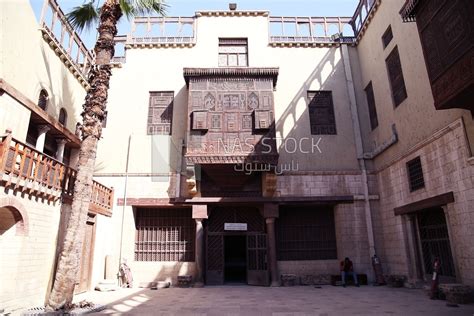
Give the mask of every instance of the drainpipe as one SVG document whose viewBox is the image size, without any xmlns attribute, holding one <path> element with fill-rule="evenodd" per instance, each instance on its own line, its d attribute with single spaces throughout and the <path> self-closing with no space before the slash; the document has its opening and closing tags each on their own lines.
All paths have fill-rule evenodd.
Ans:
<svg viewBox="0 0 474 316">
<path fill-rule="evenodd" d="M 124 219 L 126 206 L 127 188 L 128 180 L 129 158 L 130 148 L 132 135 L 130 134 L 128 139 L 127 156 L 126 160 L 125 177 L 124 190 L 123 199 L 122 216 L 121 223 L 120 240 L 119 257 L 118 264 L 119 262 L 118 268 L 118 272 L 117 276 L 121 275 L 120 274 L 120 266 L 122 262 L 122 255 L 123 239 Z"/>
<path fill-rule="evenodd" d="M 178 160 L 176 176 L 177 177 L 176 181 L 175 196 L 176 198 L 180 198 L 181 174 L 182 172 L 182 166 L 183 156 L 182 158 L 183 151 L 184 145 L 185 147 L 184 141 L 183 139 L 179 139 L 179 147 Z"/>
<path fill-rule="evenodd" d="M 375 246 L 373 228 L 371 209 L 370 205 L 368 183 L 367 170 L 364 155 L 362 140 L 362 136 L 359 118 L 357 108 L 357 103 L 356 99 L 352 73 L 347 45 L 343 44 L 340 45 L 346 79 L 346 83 L 348 91 L 350 104 L 352 122 L 353 124 L 357 157 L 362 174 L 362 178 L 364 197 L 365 214 L 369 247 L 369 254 L 371 259 L 375 253 Z"/>
</svg>

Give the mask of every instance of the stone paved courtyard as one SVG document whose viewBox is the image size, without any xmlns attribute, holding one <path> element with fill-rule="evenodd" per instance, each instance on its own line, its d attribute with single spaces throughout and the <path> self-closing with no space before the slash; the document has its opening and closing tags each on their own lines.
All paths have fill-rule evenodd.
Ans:
<svg viewBox="0 0 474 316">
<path fill-rule="evenodd" d="M 106 310 L 96 314 L 123 315 L 279 315 L 409 315 L 474 315 L 474 304 L 451 307 L 446 307 L 446 301 L 430 301 L 423 291 L 401 288 L 363 286 L 359 288 L 351 287 L 346 288 L 329 286 L 324 286 L 317 288 L 306 286 L 270 288 L 266 287 L 236 286 L 210 286 L 202 288 L 174 288 L 154 290 L 144 289 L 124 289 L 114 292 L 91 292 L 78 295 L 74 301 L 85 299 L 109 306 Z"/>
</svg>

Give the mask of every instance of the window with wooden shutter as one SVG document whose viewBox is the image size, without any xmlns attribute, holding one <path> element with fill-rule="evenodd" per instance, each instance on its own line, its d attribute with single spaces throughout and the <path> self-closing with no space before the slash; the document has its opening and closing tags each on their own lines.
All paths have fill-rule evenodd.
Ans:
<svg viewBox="0 0 474 316">
<path fill-rule="evenodd" d="M 378 125 L 377 111 L 376 110 L 375 100 L 372 83 L 371 81 L 365 89 L 366 96 L 367 98 L 368 108 L 370 120 L 371 129 L 374 130 Z"/>
<path fill-rule="evenodd" d="M 332 208 L 313 207 L 301 206 L 286 206 L 280 208 L 280 213 L 276 224 L 277 232 L 277 254 L 278 260 L 284 261 L 303 260 L 324 260 L 337 259 L 337 252 L 334 213 Z"/>
<path fill-rule="evenodd" d="M 248 43 L 246 38 L 219 38 L 219 52 L 218 63 L 219 67 L 244 67 L 248 66 Z"/>
<path fill-rule="evenodd" d="M 148 115 L 147 132 L 148 135 L 171 135 L 172 127 L 173 106 L 174 96 L 174 91 L 167 91 L 165 92 L 150 92 L 149 109 Z"/>
<path fill-rule="evenodd" d="M 174 208 L 137 208 L 136 213 L 135 256 L 135 261 L 167 261 L 190 262 L 195 261 L 195 223 L 192 218 L 191 209 L 187 208 L 182 208 L 178 209 Z"/>
<path fill-rule="evenodd" d="M 311 135 L 336 135 L 336 128 L 334 108 L 332 95 L 332 91 L 308 91 L 309 109 L 309 114 L 311 130 Z"/>
<path fill-rule="evenodd" d="M 193 111 L 192 114 L 192 129 L 195 130 L 203 130 L 203 131 L 208 129 L 208 122 L 207 124 L 208 118 L 208 112 L 206 111 Z"/>
<path fill-rule="evenodd" d="M 383 48 L 386 48 L 389 44 L 393 38 L 393 35 L 392 30 L 390 24 L 389 26 L 385 32 L 384 33 L 382 37 Z"/>
<path fill-rule="evenodd" d="M 400 58 L 398 50 L 398 47 L 395 47 L 389 55 L 386 60 L 386 64 L 392 93 L 393 100 L 395 107 L 401 104 L 407 97 L 407 93 L 404 80 Z"/>
</svg>

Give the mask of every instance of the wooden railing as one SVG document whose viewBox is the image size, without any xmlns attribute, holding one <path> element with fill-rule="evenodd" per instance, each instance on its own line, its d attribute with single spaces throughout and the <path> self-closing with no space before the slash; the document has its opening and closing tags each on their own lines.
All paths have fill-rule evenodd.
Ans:
<svg viewBox="0 0 474 316">
<path fill-rule="evenodd" d="M 73 194 L 74 182 L 77 172 L 73 169 L 67 166 L 53 158 L 40 152 L 33 147 L 12 138 L 11 133 L 0 137 L 0 180 L 5 187 L 42 196 L 49 200 L 58 200 L 61 196 L 71 199 Z M 91 211 L 107 215 L 111 215 L 113 204 L 113 189 L 108 188 L 94 180 L 90 208 Z"/>
</svg>

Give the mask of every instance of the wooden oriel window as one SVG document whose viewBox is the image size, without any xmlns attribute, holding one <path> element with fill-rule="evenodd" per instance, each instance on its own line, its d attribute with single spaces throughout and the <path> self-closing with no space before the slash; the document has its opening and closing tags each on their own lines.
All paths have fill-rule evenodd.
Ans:
<svg viewBox="0 0 474 316">
<path fill-rule="evenodd" d="M 248 66 L 248 42 L 246 38 L 219 38 L 219 52 L 218 63 L 219 67 L 244 67 Z"/>
<path fill-rule="evenodd" d="M 173 106 L 174 98 L 174 91 L 157 91 L 155 92 L 150 92 L 149 107 L 147 129 L 147 135 L 171 135 L 172 127 Z"/>
<path fill-rule="evenodd" d="M 48 101 L 49 96 L 46 90 L 44 89 L 43 88 L 40 92 L 38 99 L 38 105 L 41 109 L 45 110 L 47 109 Z"/>
<path fill-rule="evenodd" d="M 332 93 L 331 91 L 308 91 L 309 109 L 309 113 L 311 132 L 312 135 L 336 135 L 336 128 L 334 108 Z"/>
<path fill-rule="evenodd" d="M 303 260 L 324 260 L 337 259 L 337 252 L 335 228 L 334 213 L 332 208 L 313 207 L 303 206 L 289 206 L 287 207 L 282 207 L 277 222 L 277 252 L 278 260 L 284 261 Z"/>
<path fill-rule="evenodd" d="M 191 208 L 182 208 L 178 209 L 174 208 L 137 208 L 136 213 L 135 261 L 167 261 L 190 262 L 195 261 L 195 223 L 192 217 Z"/>
<path fill-rule="evenodd" d="M 384 33 L 382 37 L 383 48 L 386 48 L 389 44 L 393 38 L 393 35 L 392 30 L 390 24 L 387 29 Z"/>
<path fill-rule="evenodd" d="M 422 166 L 420 157 L 416 157 L 416 158 L 408 162 L 407 163 L 407 168 L 409 183 L 410 191 L 412 192 L 425 187 L 425 185 Z"/>
<path fill-rule="evenodd" d="M 393 101 L 395 106 L 396 107 L 402 103 L 407 97 L 407 93 L 404 80 L 400 58 L 399 54 L 398 47 L 395 47 L 389 55 L 386 60 L 386 64 L 390 83 L 391 87 Z"/>
<path fill-rule="evenodd" d="M 377 126 L 378 128 L 378 120 L 375 101 L 372 82 L 370 82 L 365 89 L 365 91 L 367 99 L 369 115 L 371 128 L 373 131 Z"/>
</svg>

